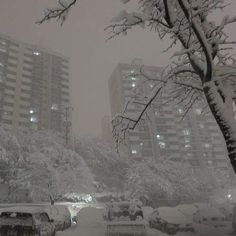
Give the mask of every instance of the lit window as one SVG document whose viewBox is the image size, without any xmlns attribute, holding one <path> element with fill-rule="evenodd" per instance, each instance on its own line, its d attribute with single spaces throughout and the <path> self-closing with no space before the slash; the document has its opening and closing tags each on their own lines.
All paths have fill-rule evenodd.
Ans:
<svg viewBox="0 0 236 236">
<path fill-rule="evenodd" d="M 184 131 L 183 129 L 183 134 L 186 135 L 190 135 L 190 130 L 186 129 Z"/>
<path fill-rule="evenodd" d="M 166 147 L 166 143 L 164 142 L 159 142 L 160 148 L 163 149 Z"/>
<path fill-rule="evenodd" d="M 143 143 L 141 141 L 140 146 L 143 146 Z"/>
<path fill-rule="evenodd" d="M 30 119 L 30 120 L 32 123 L 36 123 L 38 121 L 36 116 L 32 116 Z"/>
<path fill-rule="evenodd" d="M 191 141 L 189 139 L 185 138 L 185 143 L 189 143 Z"/>
<path fill-rule="evenodd" d="M 183 109 L 179 108 L 178 110 L 179 114 L 182 114 L 183 113 Z"/>
<path fill-rule="evenodd" d="M 2 41 L 1 43 L 2 45 L 6 45 L 6 42 Z"/>
<path fill-rule="evenodd" d="M 150 84 L 150 88 L 153 88 L 155 86 L 152 84 Z"/>
<path fill-rule="evenodd" d="M 192 146 L 190 144 L 186 144 L 185 146 L 186 148 L 190 148 Z"/>
<path fill-rule="evenodd" d="M 132 75 L 134 72 L 134 70 L 129 71 L 131 72 Z"/>
<path fill-rule="evenodd" d="M 39 55 L 41 54 L 37 51 L 34 51 L 33 54 L 38 56 Z"/>
<path fill-rule="evenodd" d="M 131 80 L 135 81 L 136 79 L 136 78 L 132 76 L 131 79 Z"/>
<path fill-rule="evenodd" d="M 136 86 L 135 83 L 132 83 L 132 87 L 134 88 Z"/>
<path fill-rule="evenodd" d="M 211 147 L 210 146 L 210 144 L 206 143 L 204 146 L 207 148 Z"/>
<path fill-rule="evenodd" d="M 58 110 L 58 104 L 52 104 L 51 109 L 52 110 Z"/>
<path fill-rule="evenodd" d="M 3 67 L 4 66 L 1 62 L 0 65 L 1 66 Z"/>
<path fill-rule="evenodd" d="M 28 112 L 31 114 L 35 113 L 34 112 L 34 110 L 32 109 Z"/>
<path fill-rule="evenodd" d="M 132 150 L 131 153 L 133 154 L 137 154 L 137 150 Z"/>
<path fill-rule="evenodd" d="M 163 139 L 163 136 L 162 136 L 158 134 L 157 133 L 156 137 L 158 140 Z"/>
</svg>

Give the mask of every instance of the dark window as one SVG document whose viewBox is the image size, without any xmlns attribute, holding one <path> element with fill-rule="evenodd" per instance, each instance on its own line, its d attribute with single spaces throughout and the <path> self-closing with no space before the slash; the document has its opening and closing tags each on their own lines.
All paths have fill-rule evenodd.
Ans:
<svg viewBox="0 0 236 236">
<path fill-rule="evenodd" d="M 30 115 L 21 113 L 20 116 L 21 117 L 26 118 L 30 117 L 28 116 Z"/>
<path fill-rule="evenodd" d="M 2 119 L 2 122 L 6 124 L 12 124 L 12 121 L 10 120 Z"/>
<path fill-rule="evenodd" d="M 31 91 L 30 90 L 22 89 L 21 88 L 21 92 L 27 94 L 31 94 Z"/>
<path fill-rule="evenodd" d="M 10 78 L 7 77 L 7 81 L 14 83 L 16 82 L 16 79 Z"/>
<path fill-rule="evenodd" d="M 23 70 L 26 71 L 32 72 L 32 68 L 23 67 Z"/>
<path fill-rule="evenodd" d="M 7 74 L 16 75 L 16 72 L 14 71 L 12 71 L 8 69 L 6 71 Z"/>
<path fill-rule="evenodd" d="M 6 106 L 14 107 L 13 106 L 15 105 L 13 103 L 5 102 L 4 100 L 3 104 Z"/>
<path fill-rule="evenodd" d="M 10 85 L 5 85 L 5 89 L 11 90 L 15 90 L 15 87 L 9 86 Z"/>
<path fill-rule="evenodd" d="M 30 101 L 30 98 L 22 97 L 19 98 L 23 101 Z"/>
</svg>

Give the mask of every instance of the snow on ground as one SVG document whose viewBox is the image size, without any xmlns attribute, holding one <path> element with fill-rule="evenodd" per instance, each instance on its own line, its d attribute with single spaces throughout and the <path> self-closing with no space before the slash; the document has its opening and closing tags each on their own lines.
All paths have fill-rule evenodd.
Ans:
<svg viewBox="0 0 236 236">
<path fill-rule="evenodd" d="M 105 225 L 103 222 L 102 213 L 103 215 L 103 209 L 99 209 L 91 207 L 88 207 L 81 209 L 79 213 L 78 214 L 78 223 L 76 226 L 72 227 L 68 230 L 63 232 L 59 232 L 55 235 L 60 236 L 105 236 Z"/>
</svg>

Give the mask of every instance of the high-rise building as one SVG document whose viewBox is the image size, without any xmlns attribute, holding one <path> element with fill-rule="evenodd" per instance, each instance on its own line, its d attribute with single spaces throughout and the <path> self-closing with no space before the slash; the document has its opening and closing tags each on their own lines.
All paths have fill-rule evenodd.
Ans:
<svg viewBox="0 0 236 236">
<path fill-rule="evenodd" d="M 168 102 L 170 98 L 168 94 L 162 93 L 162 95 L 152 103 L 148 110 L 148 116 L 145 122 L 141 122 L 137 127 L 126 135 L 126 143 L 127 150 L 131 156 L 138 159 L 153 158 L 157 160 L 164 158 L 169 158 L 175 161 L 184 161 L 188 162 L 195 168 L 204 166 L 213 167 L 218 167 L 223 169 L 228 168 L 229 164 L 226 148 L 223 137 L 216 122 L 211 113 L 203 114 L 201 108 L 197 106 L 190 110 L 187 115 L 183 118 L 184 112 L 181 106 L 174 103 Z M 112 116 L 123 111 L 128 101 L 132 100 L 140 89 L 144 89 L 146 93 L 151 92 L 154 85 L 152 79 L 161 75 L 162 68 L 149 66 L 140 66 L 140 64 L 132 63 L 130 64 L 119 64 L 115 69 L 110 77 L 109 84 L 111 111 Z M 136 117 L 138 112 L 144 107 L 137 103 L 131 103 L 126 110 L 126 114 L 131 117 Z M 150 79 L 148 80 L 137 74 L 140 74 L 140 67 Z"/>
<path fill-rule="evenodd" d="M 142 82 L 136 75 L 140 70 L 140 66 L 141 62 L 136 59 L 130 64 L 120 64 L 116 67 L 111 76 L 109 82 L 110 103 L 111 109 L 111 116 L 114 117 L 118 113 L 122 112 L 128 101 L 132 99 L 137 91 L 138 84 Z M 123 147 L 136 159 L 151 158 L 155 157 L 155 145 L 153 142 L 154 138 L 153 129 L 150 129 L 148 122 L 140 122 L 135 130 L 126 135 L 125 144 Z M 143 108 L 138 104 L 130 104 L 126 112 L 127 116 L 136 116 L 137 112 Z M 148 71 L 149 76 L 155 76 L 161 72 L 163 68 L 159 68 L 150 66 L 143 66 L 143 70 Z M 153 83 L 146 83 L 146 90 L 152 89 Z"/>
<path fill-rule="evenodd" d="M 0 33 L 0 123 L 9 125 L 16 133 L 20 129 L 32 127 L 38 129 L 47 129 L 60 132 L 63 130 L 64 114 L 64 110 L 69 104 L 69 59 L 61 54 L 32 45 L 15 40 Z"/>
</svg>

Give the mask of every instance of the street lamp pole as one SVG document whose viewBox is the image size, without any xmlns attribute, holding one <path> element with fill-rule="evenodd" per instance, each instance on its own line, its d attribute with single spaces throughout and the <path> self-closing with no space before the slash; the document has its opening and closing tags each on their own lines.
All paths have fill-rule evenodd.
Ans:
<svg viewBox="0 0 236 236">
<path fill-rule="evenodd" d="M 70 115 L 70 112 L 73 111 L 73 107 L 69 106 L 68 106 L 64 108 L 65 110 L 65 112 L 63 112 L 65 117 L 64 125 L 65 127 L 65 138 L 66 146 L 68 146 L 69 142 L 69 133 L 71 125 L 72 125 L 70 119 L 69 120 Z"/>
</svg>

